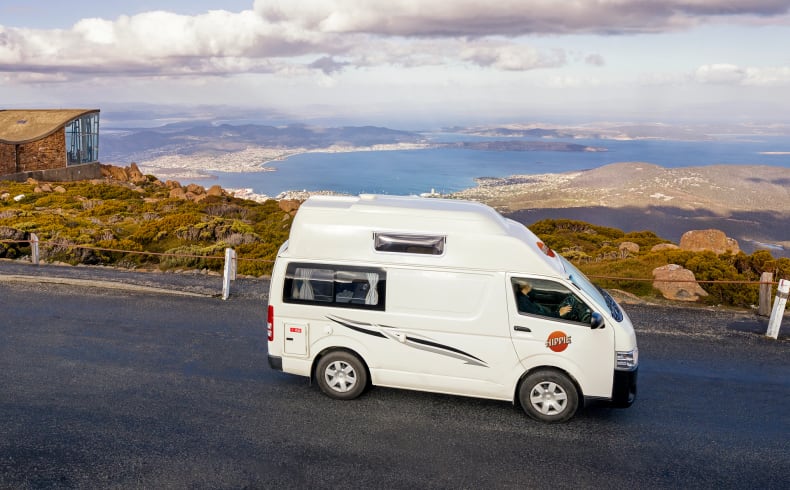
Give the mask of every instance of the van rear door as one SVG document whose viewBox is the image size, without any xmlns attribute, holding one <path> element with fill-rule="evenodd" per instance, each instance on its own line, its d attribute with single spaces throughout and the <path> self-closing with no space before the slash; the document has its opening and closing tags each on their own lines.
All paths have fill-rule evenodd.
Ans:
<svg viewBox="0 0 790 490">
<path fill-rule="evenodd" d="M 595 330 L 590 327 L 590 318 L 593 311 L 583 299 L 580 291 L 571 285 L 554 279 L 515 274 L 510 274 L 507 279 L 508 308 L 511 336 L 515 350 L 526 371 L 543 366 L 558 368 L 567 372 L 579 383 L 585 397 L 611 398 L 615 364 L 614 329 L 610 324 Z"/>
</svg>

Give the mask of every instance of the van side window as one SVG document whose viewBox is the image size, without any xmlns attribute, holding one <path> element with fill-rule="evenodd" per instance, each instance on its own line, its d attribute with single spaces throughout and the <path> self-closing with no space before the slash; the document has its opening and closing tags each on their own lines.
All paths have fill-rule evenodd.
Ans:
<svg viewBox="0 0 790 490">
<path fill-rule="evenodd" d="M 283 301 L 287 303 L 300 303 L 326 306 L 384 310 L 385 301 L 386 272 L 382 269 L 347 266 L 338 266 L 319 264 L 290 263 L 287 267 L 283 293 Z"/>
<path fill-rule="evenodd" d="M 591 310 L 579 297 L 562 284 L 547 280 L 530 278 L 512 278 L 511 281 L 514 291 L 517 307 L 520 314 L 545 316 L 589 324 L 591 319 Z"/>
<path fill-rule="evenodd" d="M 407 253 L 431 255 L 442 255 L 444 252 L 446 236 L 379 233 L 374 233 L 374 247 L 376 251 L 384 252 Z"/>
</svg>

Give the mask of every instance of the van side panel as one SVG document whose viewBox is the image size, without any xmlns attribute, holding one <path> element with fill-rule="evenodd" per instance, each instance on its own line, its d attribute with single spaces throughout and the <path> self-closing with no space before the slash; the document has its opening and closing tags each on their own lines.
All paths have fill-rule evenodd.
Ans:
<svg viewBox="0 0 790 490">
<path fill-rule="evenodd" d="M 388 268 L 388 300 L 385 333 L 391 342 L 373 341 L 378 349 L 374 354 L 377 358 L 376 367 L 371 369 L 374 382 L 388 386 L 511 400 L 510 387 L 514 373 L 521 369 L 509 335 L 506 309 L 503 304 L 502 274 L 417 268 Z"/>
</svg>

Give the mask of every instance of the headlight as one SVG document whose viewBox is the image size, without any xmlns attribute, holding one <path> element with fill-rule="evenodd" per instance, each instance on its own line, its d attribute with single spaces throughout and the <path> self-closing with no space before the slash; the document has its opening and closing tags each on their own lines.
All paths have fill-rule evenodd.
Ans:
<svg viewBox="0 0 790 490">
<path fill-rule="evenodd" d="M 616 369 L 621 370 L 631 370 L 635 369 L 638 365 L 638 350 L 636 347 L 634 350 L 628 351 L 616 351 Z"/>
</svg>

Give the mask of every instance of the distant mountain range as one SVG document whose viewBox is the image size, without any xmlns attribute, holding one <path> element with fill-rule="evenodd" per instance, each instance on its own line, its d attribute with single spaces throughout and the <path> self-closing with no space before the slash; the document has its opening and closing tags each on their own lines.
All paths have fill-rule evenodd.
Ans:
<svg viewBox="0 0 790 490">
<path fill-rule="evenodd" d="M 101 137 L 101 159 L 106 162 L 143 160 L 164 155 L 190 155 L 200 153 L 221 153 L 239 151 L 251 146 L 256 147 L 315 149 L 336 145 L 368 147 L 373 145 L 425 142 L 425 137 L 419 133 L 372 126 L 326 128 L 295 124 L 281 127 L 251 124 L 239 125 L 203 123 L 192 123 L 171 124 L 156 128 L 113 130 L 103 131 Z"/>
<path fill-rule="evenodd" d="M 495 151 L 606 151 L 606 148 L 550 140 L 554 138 L 574 138 L 573 132 L 536 128 L 528 129 L 490 128 L 485 130 L 471 129 L 459 129 L 459 134 L 469 134 L 472 141 L 432 142 L 429 134 L 415 131 L 406 131 L 374 126 L 319 127 L 300 124 L 277 126 L 250 124 L 236 125 L 205 122 L 182 122 L 154 128 L 114 130 L 103 130 L 101 138 L 101 160 L 108 163 L 119 162 L 144 161 L 163 156 L 176 155 L 181 156 L 223 154 L 241 151 L 250 147 L 259 147 L 283 149 L 315 150 L 334 146 L 367 148 L 379 145 L 393 145 L 402 144 L 421 145 L 426 148 L 450 148 Z M 480 140 L 480 136 L 501 138 L 497 140 Z"/>
</svg>

